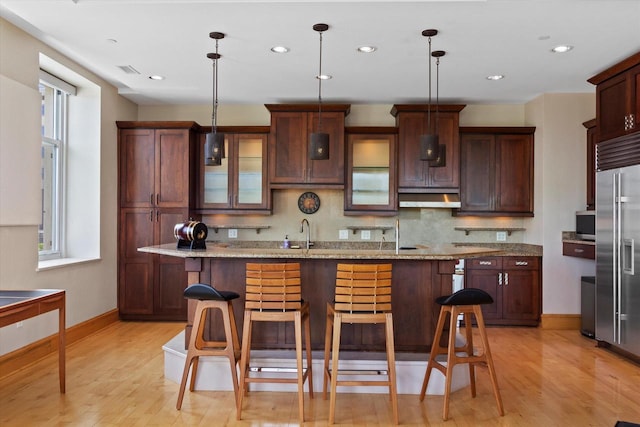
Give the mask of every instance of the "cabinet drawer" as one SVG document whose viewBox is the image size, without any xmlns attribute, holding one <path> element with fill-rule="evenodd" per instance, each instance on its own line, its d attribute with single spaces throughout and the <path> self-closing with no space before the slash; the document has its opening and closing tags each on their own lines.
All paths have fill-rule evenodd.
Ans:
<svg viewBox="0 0 640 427">
<path fill-rule="evenodd" d="M 540 259 L 537 257 L 518 257 L 515 256 L 511 257 L 503 257 L 503 268 L 506 270 L 535 270 L 539 269 L 539 265 Z"/>
<path fill-rule="evenodd" d="M 577 243 L 563 242 L 563 255 L 583 258 L 590 259 L 595 259 L 595 245 L 590 245 Z"/>
<path fill-rule="evenodd" d="M 465 268 L 470 269 L 502 269 L 502 257 L 484 257 L 482 258 L 474 258 L 466 260 Z"/>
</svg>

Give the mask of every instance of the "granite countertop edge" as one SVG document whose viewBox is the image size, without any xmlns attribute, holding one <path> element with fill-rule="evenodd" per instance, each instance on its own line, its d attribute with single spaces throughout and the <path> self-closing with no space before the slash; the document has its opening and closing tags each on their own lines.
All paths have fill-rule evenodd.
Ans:
<svg viewBox="0 0 640 427">
<path fill-rule="evenodd" d="M 282 249 L 272 242 L 271 246 L 251 247 L 250 242 L 235 243 L 219 242 L 207 242 L 207 250 L 193 250 L 177 249 L 174 243 L 138 248 L 140 252 L 151 253 L 186 258 L 267 258 L 290 259 L 388 259 L 411 260 L 453 260 L 489 256 L 542 256 L 542 247 L 537 245 L 519 244 L 456 243 L 449 244 L 417 245 L 411 249 L 401 249 L 398 254 L 388 244 L 379 250 L 379 244 L 373 245 L 359 245 L 353 244 L 341 247 L 330 247 L 331 245 L 321 244 L 309 250 L 303 249 Z"/>
</svg>

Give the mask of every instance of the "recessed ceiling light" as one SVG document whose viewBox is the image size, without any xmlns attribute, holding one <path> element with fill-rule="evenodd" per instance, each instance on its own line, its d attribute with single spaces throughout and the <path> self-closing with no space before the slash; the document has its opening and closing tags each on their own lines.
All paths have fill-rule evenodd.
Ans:
<svg viewBox="0 0 640 427">
<path fill-rule="evenodd" d="M 164 76 L 156 75 L 152 75 L 148 77 L 149 79 L 154 80 L 164 80 L 165 78 Z"/>
<path fill-rule="evenodd" d="M 489 75 L 491 76 L 487 76 L 486 79 L 489 80 L 495 81 L 503 79 L 506 76 L 502 75 Z"/>
<path fill-rule="evenodd" d="M 275 53 L 286 53 L 290 51 L 291 50 L 287 47 L 283 46 L 275 46 L 270 49 L 270 50 Z"/>
<path fill-rule="evenodd" d="M 357 48 L 357 51 L 363 53 L 371 53 L 377 50 L 378 49 L 374 46 L 361 46 Z"/>
<path fill-rule="evenodd" d="M 567 45 L 560 45 L 551 49 L 552 52 L 555 53 L 565 53 L 573 49 L 573 46 Z"/>
<path fill-rule="evenodd" d="M 317 79 L 322 80 L 327 80 L 332 79 L 332 77 L 331 75 L 327 75 L 324 74 L 316 76 Z"/>
</svg>

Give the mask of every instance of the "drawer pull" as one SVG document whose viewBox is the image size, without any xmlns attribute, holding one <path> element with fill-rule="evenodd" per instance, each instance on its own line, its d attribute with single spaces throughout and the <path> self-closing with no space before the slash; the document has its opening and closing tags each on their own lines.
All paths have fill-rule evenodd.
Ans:
<svg viewBox="0 0 640 427">
<path fill-rule="evenodd" d="M 516 261 L 515 264 L 517 266 L 527 266 L 529 264 L 528 261 Z"/>
<path fill-rule="evenodd" d="M 583 253 L 584 251 L 584 249 L 576 248 L 574 250 L 575 253 Z"/>
<path fill-rule="evenodd" d="M 492 262 L 490 261 L 479 261 L 479 265 L 492 265 Z"/>
</svg>

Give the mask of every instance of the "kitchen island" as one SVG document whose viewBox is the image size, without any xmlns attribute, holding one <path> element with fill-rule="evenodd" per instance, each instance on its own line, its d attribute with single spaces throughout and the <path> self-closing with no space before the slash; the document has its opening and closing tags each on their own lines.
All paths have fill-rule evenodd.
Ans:
<svg viewBox="0 0 640 427">
<path fill-rule="evenodd" d="M 324 333 L 326 310 L 326 303 L 333 301 L 337 263 L 391 263 L 393 267 L 392 295 L 395 349 L 399 352 L 424 353 L 429 352 L 440 308 L 434 302 L 437 297 L 452 293 L 452 276 L 457 259 L 461 259 L 503 254 L 499 248 L 476 247 L 456 245 L 430 245 L 396 251 L 392 249 L 328 248 L 298 249 L 284 249 L 264 247 L 246 247 L 236 244 L 223 244 L 207 243 L 207 250 L 178 250 L 175 243 L 139 248 L 141 252 L 184 258 L 189 281 L 185 285 L 196 283 L 208 283 L 219 289 L 237 292 L 241 297 L 233 303 L 236 319 L 242 319 L 244 310 L 245 266 L 246 262 L 299 262 L 301 266 L 302 292 L 303 298 L 311 303 L 311 340 L 313 350 L 322 350 L 324 345 Z M 384 334 L 383 325 L 344 325 L 342 348 L 346 350 L 369 351 L 384 351 Z M 254 332 L 253 348 L 272 350 L 293 348 L 291 325 L 279 324 L 256 325 Z M 189 337 L 195 306 L 190 300 L 188 322 L 185 332 L 185 340 Z M 213 326 L 210 331 L 209 339 L 221 339 Z M 241 335 L 242 320 L 238 326 Z"/>
</svg>

